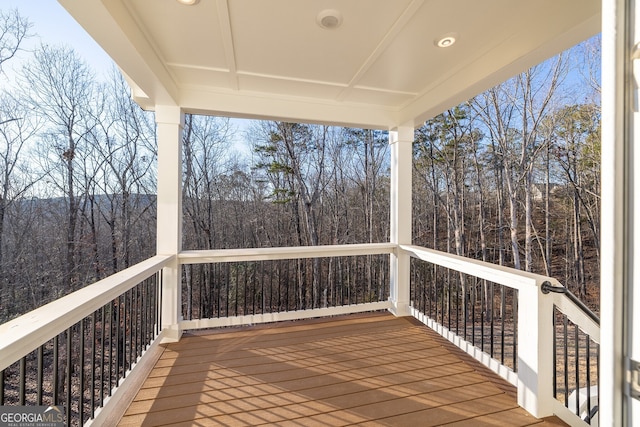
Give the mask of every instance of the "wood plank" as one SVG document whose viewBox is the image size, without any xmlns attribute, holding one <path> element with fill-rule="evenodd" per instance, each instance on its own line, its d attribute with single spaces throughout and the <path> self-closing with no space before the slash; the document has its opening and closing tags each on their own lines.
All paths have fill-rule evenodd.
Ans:
<svg viewBox="0 0 640 427">
<path fill-rule="evenodd" d="M 168 346 L 120 421 L 121 426 L 200 425 L 268 425 L 327 426 L 354 425 L 436 425 L 447 422 L 462 425 L 498 425 L 505 420 L 513 421 L 514 425 L 544 424 L 544 420 L 536 419 L 517 406 L 514 388 L 434 332 L 408 318 L 396 318 L 387 313 L 288 322 L 275 325 L 217 330 L 207 334 L 199 332 Z"/>
</svg>

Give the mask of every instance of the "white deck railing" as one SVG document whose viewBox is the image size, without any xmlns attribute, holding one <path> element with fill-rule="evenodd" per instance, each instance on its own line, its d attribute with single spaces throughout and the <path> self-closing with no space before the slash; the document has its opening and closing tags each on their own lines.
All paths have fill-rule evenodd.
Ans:
<svg viewBox="0 0 640 427">
<path fill-rule="evenodd" d="M 428 288 L 422 291 L 444 298 L 440 306 L 435 302 L 436 310 L 421 310 L 416 302 L 412 303 L 412 314 L 426 325 L 433 329 L 514 385 L 518 387 L 518 403 L 537 417 L 556 415 L 571 425 L 589 425 L 584 420 L 588 414 L 583 413 L 585 404 L 575 400 L 576 409 L 570 408 L 569 401 L 561 402 L 556 398 L 559 380 L 564 377 L 564 389 L 570 387 L 567 373 L 559 374 L 559 365 L 567 365 L 566 360 L 558 361 L 558 356 L 571 359 L 575 364 L 584 363 L 578 359 L 582 356 L 588 361 L 591 355 L 583 354 L 589 347 L 587 342 L 600 343 L 598 322 L 563 293 L 542 292 L 543 284 L 550 288 L 564 289 L 558 281 L 552 278 L 411 245 L 400 245 L 399 249 L 414 258 L 447 271 L 455 272 L 454 276 L 444 279 L 456 283 L 455 287 Z M 508 339 L 515 362 L 509 366 L 504 359 L 504 351 L 500 351 L 500 359 L 485 349 L 485 344 L 473 343 L 485 337 L 485 331 L 480 332 L 481 338 L 477 338 L 477 329 L 482 328 L 487 309 L 493 326 L 493 307 L 499 304 L 511 304 L 514 316 L 507 321 L 510 335 Z M 567 338 L 563 339 L 564 351 L 558 347 L 558 326 L 553 320 L 562 314 L 571 322 L 576 338 L 572 338 L 571 349 Z M 481 299 L 489 285 L 492 290 L 494 285 L 512 290 L 508 297 L 509 301 L 502 300 L 496 303 L 490 297 L 491 305 Z M 455 328 L 444 325 L 445 317 L 451 325 L 451 315 L 442 314 L 443 306 L 456 303 Z M 590 396 L 588 413 L 597 414 L 597 394 Z M 481 295 L 480 301 L 470 301 L 473 286 L 477 286 Z M 584 388 L 590 391 L 598 379 L 592 376 Z M 499 316 L 502 338 L 504 343 L 504 318 Z M 576 379 L 576 385 L 573 396 L 579 396 L 581 387 Z M 479 307 L 476 316 L 469 315 L 474 307 Z M 578 367 L 571 375 L 578 376 L 582 368 Z M 592 425 L 597 425 L 597 416 L 588 422 Z M 431 278 L 436 282 L 439 278 L 435 275 Z M 597 366 L 592 364 L 593 370 L 597 371 Z M 464 322 L 464 327 L 459 327 L 460 322 Z"/>
<path fill-rule="evenodd" d="M 0 405 L 7 403 L 25 405 L 63 405 L 66 410 L 67 426 L 74 417 L 74 424 L 96 421 L 100 422 L 110 415 L 102 408 L 116 407 L 123 395 L 119 386 L 140 376 L 141 362 L 157 345 L 161 336 L 161 270 L 175 257 L 169 256 L 156 256 L 1 325 L 0 330 Z"/>
<path fill-rule="evenodd" d="M 292 260 L 330 259 L 379 255 L 388 255 L 394 253 L 396 245 L 389 243 L 370 244 L 335 245 L 308 247 L 292 247 L 196 251 L 183 251 L 179 256 L 179 262 L 183 265 L 208 264 L 218 264 L 223 263 L 234 264 L 243 263 L 246 267 L 247 263 L 272 262 Z M 355 313 L 388 309 L 392 306 L 386 294 L 382 300 L 342 304 L 323 304 L 319 307 L 312 306 L 303 310 L 298 307 L 276 311 L 269 309 L 264 309 L 265 304 L 261 304 L 262 309 L 238 315 L 226 315 L 214 317 L 184 320 L 180 322 L 181 329 L 193 329 L 262 323 Z M 241 284 L 235 283 L 235 290 L 239 288 Z M 388 267 L 384 274 L 388 276 Z M 234 280 L 231 276 L 228 281 Z M 312 278 L 307 277 L 307 282 Z"/>
<path fill-rule="evenodd" d="M 58 299 L 15 319 L 0 325 L 0 371 L 4 369 L 30 352 L 77 323 L 146 279 L 157 273 L 171 260 L 172 256 L 155 256 L 66 296 Z"/>
<path fill-rule="evenodd" d="M 226 286 L 223 290 L 209 288 L 208 292 L 229 295 L 232 288 L 236 293 L 233 298 L 251 294 L 254 299 L 230 316 L 229 311 L 206 318 L 179 319 L 179 325 L 164 325 L 165 329 L 181 330 L 288 320 L 378 310 L 394 310 L 393 294 L 387 289 L 383 300 L 321 306 L 277 310 L 275 295 L 265 296 L 265 263 L 293 260 L 336 260 L 342 257 L 406 256 L 474 280 L 468 283 L 488 282 L 514 291 L 509 298 L 514 300 L 513 346 L 517 362 L 511 366 L 493 355 L 476 341 L 475 331 L 468 340 L 465 322 L 463 335 L 452 328 L 432 316 L 416 302 L 412 302 L 411 314 L 447 338 L 518 387 L 518 400 L 521 406 L 538 417 L 556 414 L 572 424 L 583 421 L 555 397 L 558 377 L 555 367 L 558 363 L 551 350 L 556 343 L 556 310 L 566 316 L 567 320 L 595 343 L 599 343 L 599 325 L 564 295 L 555 293 L 543 294 L 540 289 L 543 283 L 556 287 L 562 286 L 554 279 L 415 246 L 384 243 L 376 244 L 207 251 L 183 251 L 176 259 L 181 269 L 198 266 L 227 266 L 236 273 L 225 275 L 226 282 L 214 286 Z M 175 268 L 175 259 L 168 256 L 157 256 L 12 321 L 0 326 L 0 370 L 6 369 L 65 331 L 71 336 L 70 328 L 94 315 L 91 325 L 105 325 L 95 318 L 95 313 L 149 277 L 160 272 L 164 267 Z M 179 304 L 156 312 L 169 312 L 182 309 L 185 287 L 177 298 L 161 298 L 163 304 Z M 420 288 L 441 297 L 451 298 L 452 290 L 437 289 L 438 284 L 428 284 Z M 133 306 L 138 297 L 124 297 L 124 308 Z M 141 363 L 146 356 L 128 361 L 126 367 Z M 392 270 L 387 263 L 387 279 L 393 282 Z M 304 265 L 299 262 L 296 266 L 299 280 Z M 260 290 L 256 284 L 246 284 L 251 280 L 262 281 Z M 126 322 L 145 315 L 129 315 Z M 400 283 L 395 286 L 414 286 L 407 283 Z M 90 414 L 98 417 L 108 411 Z M 123 375 L 129 377 L 123 363 Z M 177 277 L 186 277 L 183 270 Z M 167 289 L 166 279 L 161 289 Z M 257 302 L 256 295 L 263 299 Z"/>
</svg>

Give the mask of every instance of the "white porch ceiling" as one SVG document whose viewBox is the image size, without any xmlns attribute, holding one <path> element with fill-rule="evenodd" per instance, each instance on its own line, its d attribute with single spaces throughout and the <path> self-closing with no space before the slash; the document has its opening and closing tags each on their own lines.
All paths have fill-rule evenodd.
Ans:
<svg viewBox="0 0 640 427">
<path fill-rule="evenodd" d="M 154 109 L 156 105 L 178 105 L 188 112 L 229 116 L 337 124 L 357 127 L 389 129 L 409 123 L 418 126 L 422 121 L 443 111 L 599 32 L 600 0 L 200 0 L 196 5 L 187 6 L 173 0 L 58 0 L 70 13 L 111 56 L 130 82 L 134 97 L 145 109 Z M 339 10 L 343 24 L 335 29 L 323 29 L 316 21 L 318 14 L 327 9 Z M 436 48 L 434 41 L 448 33 L 456 33 L 456 44 L 447 48 Z"/>
</svg>

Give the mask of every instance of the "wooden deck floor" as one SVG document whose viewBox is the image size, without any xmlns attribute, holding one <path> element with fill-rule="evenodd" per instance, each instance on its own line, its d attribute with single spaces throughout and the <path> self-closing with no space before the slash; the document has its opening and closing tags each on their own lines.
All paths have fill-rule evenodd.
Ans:
<svg viewBox="0 0 640 427">
<path fill-rule="evenodd" d="M 396 318 L 388 314 L 370 314 L 231 329 L 187 335 L 179 343 L 167 345 L 156 365 L 120 421 L 121 426 L 152 426 L 169 425 L 192 426 L 249 426 L 266 425 L 289 426 L 433 426 L 437 425 L 466 426 L 492 426 L 565 425 L 556 419 L 538 420 L 517 406 L 514 388 L 429 329 L 408 318 Z"/>
</svg>

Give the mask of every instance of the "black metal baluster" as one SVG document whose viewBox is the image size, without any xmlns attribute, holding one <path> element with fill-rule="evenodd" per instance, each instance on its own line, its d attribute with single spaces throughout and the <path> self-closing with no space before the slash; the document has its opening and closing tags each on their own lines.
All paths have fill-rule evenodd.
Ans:
<svg viewBox="0 0 640 427">
<path fill-rule="evenodd" d="M 420 265 L 416 265 L 415 260 L 411 258 L 410 277 L 410 298 L 409 296 L 410 305 L 415 308 L 418 312 L 422 312 L 426 314 L 426 292 L 424 291 L 426 283 L 422 278 Z"/>
<path fill-rule="evenodd" d="M 420 266 L 416 265 L 414 259 L 411 259 L 410 274 L 410 288 L 409 286 L 410 295 L 409 297 L 410 305 L 415 308 L 420 312 L 425 311 L 424 307 L 426 307 L 426 302 L 423 290 L 424 283 L 421 276 Z"/>
<path fill-rule="evenodd" d="M 5 371 L 4 369 L 0 371 L 0 406 L 3 406 L 5 403 L 5 391 L 4 393 L 5 385 Z"/>
<path fill-rule="evenodd" d="M 161 282 L 157 281 L 152 284 L 151 290 L 152 294 L 150 304 L 152 308 L 152 325 L 151 330 L 153 338 L 154 338 L 159 334 L 160 330 L 160 311 L 161 313 L 160 305 L 162 300 L 161 296 L 162 292 L 161 287 Z"/>
<path fill-rule="evenodd" d="M 289 277 L 290 263 L 292 261 L 283 261 L 286 262 L 285 281 L 285 287 L 286 285 L 285 292 L 286 304 L 284 312 L 285 311 L 289 311 L 289 289 L 290 275 Z"/>
<path fill-rule="evenodd" d="M 150 326 L 150 333 L 153 338 L 155 338 L 159 332 L 158 326 L 159 322 L 159 305 L 161 302 L 161 282 L 155 281 L 151 283 L 150 291 L 151 291 L 150 303 L 151 309 L 151 316 L 150 320 L 152 323 Z"/>
<path fill-rule="evenodd" d="M 289 308 L 289 310 L 302 310 L 306 308 L 308 303 L 306 298 L 306 294 L 303 281 L 304 277 L 304 271 L 303 260 L 298 259 L 296 260 L 291 260 L 294 264 L 293 279 L 293 288 L 292 292 L 293 300 L 292 304 Z"/>
<path fill-rule="evenodd" d="M 142 311 L 140 306 L 141 300 L 140 289 L 143 284 L 139 284 L 134 287 L 134 292 L 133 297 L 135 301 L 133 313 L 134 313 L 134 338 L 133 364 L 137 361 L 141 351 L 142 317 Z"/>
<path fill-rule="evenodd" d="M 130 289 L 125 295 L 125 299 L 127 306 L 127 321 L 125 325 L 125 347 L 127 355 L 126 362 L 126 372 L 129 372 L 133 362 L 135 341 L 134 342 L 135 328 L 135 322 L 134 318 L 135 314 L 134 299 L 133 301 L 134 290 Z"/>
<path fill-rule="evenodd" d="M 209 302 L 210 306 L 209 308 L 210 318 L 215 318 L 214 314 L 216 310 L 214 306 L 216 299 L 216 289 L 215 285 L 216 281 L 215 272 L 215 264 L 211 264 L 206 267 L 208 275 L 207 276 L 207 282 L 209 289 Z"/>
<path fill-rule="evenodd" d="M 59 390 L 58 378 L 59 362 L 59 335 L 54 336 L 53 351 L 53 360 L 52 383 L 52 395 L 53 405 L 56 406 L 59 404 L 58 390 Z"/>
<path fill-rule="evenodd" d="M 95 405 L 96 383 L 96 377 L 95 373 L 96 369 L 96 323 L 97 313 L 95 310 L 92 315 L 91 342 L 91 360 L 90 364 L 91 370 L 91 384 L 90 388 L 91 392 L 90 399 L 90 418 L 93 419 L 95 415 Z"/>
<path fill-rule="evenodd" d="M 142 355 L 146 349 L 149 342 L 149 328 L 148 330 L 150 312 L 149 307 L 149 299 L 150 297 L 149 284 L 148 280 L 141 284 L 138 292 L 139 308 L 140 329 L 139 333 L 140 337 L 140 355 Z"/>
<path fill-rule="evenodd" d="M 459 290 L 462 294 L 462 304 L 461 311 L 460 315 L 462 316 L 463 338 L 468 341 L 468 319 L 470 299 L 469 290 L 466 281 L 466 277 L 462 277 L 462 275 L 459 275 L 460 279 L 460 285 Z"/>
<path fill-rule="evenodd" d="M 42 406 L 43 398 L 43 374 L 44 367 L 43 369 L 44 349 L 44 344 L 38 348 L 37 359 L 37 395 L 36 400 L 37 398 L 36 405 L 38 406 Z"/>
<path fill-rule="evenodd" d="M 575 382 L 576 386 L 575 390 L 576 396 L 576 415 L 580 417 L 580 392 L 579 394 L 580 386 L 580 368 L 579 364 L 580 360 L 579 353 L 579 329 L 575 323 L 574 326 L 574 347 L 575 361 L 574 359 L 575 365 L 575 376 L 576 380 Z"/>
<path fill-rule="evenodd" d="M 438 284 L 441 282 L 438 279 L 438 270 L 436 265 L 434 265 L 434 271 L 433 278 L 435 289 L 436 294 L 435 295 L 435 320 L 443 325 L 444 325 L 444 316 L 443 312 L 444 302 L 444 288 L 439 293 L 439 288 Z M 439 296 L 442 295 L 442 298 Z M 442 304 L 439 302 L 442 301 Z"/>
<path fill-rule="evenodd" d="M 600 394 L 599 383 L 600 373 L 599 369 L 600 365 L 600 343 L 596 344 L 596 364 L 595 362 L 596 370 L 596 381 L 597 385 L 598 397 Z M 597 404 L 596 407 L 598 406 Z"/>
<path fill-rule="evenodd" d="M 481 323 L 480 321 L 481 344 L 481 349 L 484 353 L 485 349 L 485 337 L 484 330 L 487 308 L 487 303 L 485 299 L 485 293 L 487 284 L 486 280 L 482 280 L 481 285 L 480 294 L 481 292 L 480 305 L 480 317 Z"/>
<path fill-rule="evenodd" d="M 433 275 L 429 276 L 429 267 L 426 263 L 425 270 L 427 279 L 428 289 L 427 293 L 428 313 L 428 317 L 433 319 L 433 306 L 434 286 L 435 284 Z"/>
<path fill-rule="evenodd" d="M 431 287 L 431 282 L 429 281 L 427 265 L 422 265 L 422 275 L 423 277 L 421 281 L 422 285 L 422 301 L 423 311 L 426 316 L 431 317 L 431 303 L 430 299 Z"/>
<path fill-rule="evenodd" d="M 505 327 L 506 309 L 506 305 L 505 286 L 500 286 L 501 292 L 501 337 L 500 341 L 501 353 L 501 364 L 505 365 L 504 364 L 505 358 Z"/>
<path fill-rule="evenodd" d="M 590 357 L 590 337 L 586 335 L 586 392 L 587 410 L 587 414 L 590 415 L 591 413 L 591 377 L 590 372 L 591 368 Z M 591 424 L 590 417 L 588 423 Z"/>
<path fill-rule="evenodd" d="M 313 278 L 314 273 L 314 269 L 313 264 L 315 262 L 315 258 L 310 260 L 308 259 L 303 261 L 302 261 L 305 267 L 303 271 L 304 273 L 304 279 L 301 283 L 311 287 L 311 309 L 316 308 L 315 305 L 317 298 L 319 301 L 319 295 L 315 295 L 314 276 Z M 304 308 L 309 308 L 309 302 L 306 303 Z M 306 274 L 310 272 L 312 273 L 310 275 Z M 309 268 L 310 263 L 311 267 Z M 357 295 L 356 298 L 357 301 Z"/>
<path fill-rule="evenodd" d="M 517 365 L 517 360 L 518 328 L 518 321 L 517 317 L 518 307 L 518 293 L 516 289 L 512 289 L 512 320 L 513 330 L 512 361 L 512 368 L 514 372 L 518 372 Z"/>
<path fill-rule="evenodd" d="M 563 324 L 564 354 L 564 404 L 568 409 L 568 394 L 569 382 L 568 377 L 569 379 L 568 366 L 569 366 L 568 359 L 568 319 L 566 315 L 563 315 Z"/>
<path fill-rule="evenodd" d="M 144 325 L 142 329 L 144 330 L 144 342 L 142 346 L 142 352 L 146 351 L 150 344 L 152 339 L 151 332 L 151 280 L 147 280 L 144 285 L 144 293 L 142 296 L 142 308 L 144 316 Z"/>
<path fill-rule="evenodd" d="M 148 284 L 145 282 L 139 285 L 138 294 L 138 316 L 140 327 L 138 334 L 140 343 L 140 346 L 138 352 L 140 357 L 144 353 L 147 340 L 147 332 L 146 328 L 148 311 L 146 306 L 147 292 L 146 292 Z"/>
<path fill-rule="evenodd" d="M 69 424 L 71 420 L 71 412 L 72 406 L 71 402 L 72 394 L 72 367 L 73 369 L 72 360 L 72 344 L 73 326 L 67 330 L 66 343 L 66 385 L 66 414 L 67 424 Z"/>
<path fill-rule="evenodd" d="M 451 330 L 451 287 L 450 272 L 447 268 L 447 282 L 448 292 L 447 299 L 448 299 L 447 304 L 447 308 L 448 328 L 450 332 Z"/>
<path fill-rule="evenodd" d="M 149 327 L 150 337 L 154 339 L 158 332 L 159 314 L 159 304 L 160 298 L 159 296 L 161 292 L 160 287 L 161 287 L 161 283 L 156 276 L 156 280 L 151 281 L 149 290 L 150 290 L 149 304 L 150 308 L 150 315 L 149 319 L 150 323 Z"/>
<path fill-rule="evenodd" d="M 433 282 L 430 273 L 428 264 L 424 263 L 423 267 L 424 283 L 424 313 L 428 318 L 432 318 L 433 314 L 433 304 L 432 300 L 433 290 Z"/>
<path fill-rule="evenodd" d="M 156 317 L 155 316 L 155 289 L 156 284 L 153 278 L 149 278 L 147 285 L 147 323 L 148 343 L 154 338 L 155 324 Z"/>
<path fill-rule="evenodd" d="M 347 261 L 344 256 L 337 259 L 336 272 L 336 282 L 339 289 L 340 299 L 340 305 L 349 305 L 350 301 L 349 282 L 349 267 Z"/>
<path fill-rule="evenodd" d="M 121 322 L 122 328 L 121 344 L 122 346 L 121 351 L 121 355 L 122 371 L 119 377 L 116 382 L 116 387 L 117 387 L 121 378 L 126 378 L 127 364 L 127 338 L 128 330 L 127 326 L 129 305 L 127 303 L 127 293 L 122 295 L 123 303 L 122 314 L 122 318 Z"/>
<path fill-rule="evenodd" d="M 115 384 L 116 386 L 118 382 L 120 377 L 121 349 L 121 338 L 120 333 L 122 324 L 121 323 L 121 295 L 116 300 L 116 316 L 115 327 L 116 339 L 115 344 L 116 346 L 115 351 L 116 355 L 115 360 L 115 369 L 114 374 Z M 113 389 L 114 384 L 110 384 L 110 389 Z"/>
<path fill-rule="evenodd" d="M 105 307 L 103 306 L 101 307 L 100 322 L 100 358 L 99 381 L 100 385 L 99 392 L 99 407 L 103 407 L 104 395 L 104 380 L 105 358 L 105 330 L 106 326 L 105 321 Z"/>
<path fill-rule="evenodd" d="M 216 317 L 218 318 L 220 317 L 221 303 L 221 282 L 220 278 L 221 274 L 221 264 L 215 264 L 212 268 L 213 274 L 211 279 L 212 281 L 212 289 L 215 289 L 216 295 L 215 299 L 216 301 Z"/>
<path fill-rule="evenodd" d="M 26 355 L 20 359 L 19 364 L 19 406 L 25 406 L 26 388 Z"/>
<path fill-rule="evenodd" d="M 290 309 L 297 310 L 304 308 L 298 304 L 302 303 L 300 296 L 300 291 L 301 293 L 299 278 L 301 273 L 300 268 L 300 260 L 291 260 L 294 266 L 293 271 L 293 306 L 289 305 L 291 303 L 290 298 L 289 285 L 287 288 L 287 311 L 292 310 Z"/>
<path fill-rule="evenodd" d="M 158 283 L 157 312 L 158 317 L 157 330 L 157 334 L 161 333 L 163 326 L 163 316 L 162 309 L 164 293 L 163 290 L 163 286 L 164 280 L 162 271 L 158 274 L 160 274 L 160 279 Z"/>
<path fill-rule="evenodd" d="M 112 391 L 113 378 L 117 369 L 118 360 L 116 354 L 117 345 L 116 338 L 117 332 L 115 325 L 118 320 L 118 315 L 117 311 L 119 311 L 118 303 L 119 299 L 117 298 L 111 302 L 109 309 L 109 360 L 108 381 L 107 396 L 111 396 Z"/>
<path fill-rule="evenodd" d="M 460 336 L 460 318 L 461 300 L 462 284 L 459 279 L 459 275 L 454 275 L 457 276 L 454 283 L 455 293 L 455 317 L 456 335 Z M 466 303 L 464 302 L 465 298 L 463 294 L 462 300 L 462 304 Z"/>
<path fill-rule="evenodd" d="M 489 295 L 490 301 L 488 309 L 490 312 L 490 353 L 491 357 L 495 357 L 495 323 L 494 296 L 495 284 L 492 282 L 490 282 Z"/>
<path fill-rule="evenodd" d="M 128 293 L 129 304 L 128 305 L 128 330 L 126 335 L 125 346 L 128 342 L 128 351 L 127 368 L 127 372 L 130 370 L 133 362 L 134 349 L 135 343 L 134 336 L 135 338 L 134 309 L 134 289 L 130 289 L 125 295 L 125 299 Z"/>
<path fill-rule="evenodd" d="M 283 261 L 274 261 L 274 263 L 277 263 L 277 283 L 278 287 L 277 292 L 277 312 L 283 311 L 281 310 L 282 304 L 282 295 L 281 286 L 282 288 Z"/>
<path fill-rule="evenodd" d="M 556 308 L 554 305 L 552 316 L 553 352 L 552 356 L 553 370 L 553 397 L 557 399 L 557 384 L 558 380 L 557 369 L 557 348 L 558 350 L 557 341 L 557 323 Z"/>
<path fill-rule="evenodd" d="M 275 262 L 273 261 L 269 261 L 270 268 L 269 283 L 269 297 L 268 312 L 271 313 L 274 311 L 273 296 L 273 278 L 274 266 Z"/>
<path fill-rule="evenodd" d="M 248 279 L 247 277 L 249 268 L 249 263 L 243 263 L 242 273 L 243 277 L 243 310 L 242 315 L 246 315 L 248 307 L 247 308 L 248 299 L 248 295 L 247 291 L 248 285 Z"/>
<path fill-rule="evenodd" d="M 140 331 L 139 332 L 140 341 L 139 354 L 140 358 L 146 349 L 146 346 L 149 341 L 147 326 L 148 324 L 148 305 L 147 307 L 148 299 L 148 281 L 144 281 L 142 285 L 138 295 L 139 307 Z"/>
<path fill-rule="evenodd" d="M 107 323 L 105 313 L 105 306 L 102 306 L 100 317 L 100 407 L 102 408 L 104 405 L 104 383 L 105 373 L 104 371 L 107 367 L 105 363 L 106 350 L 105 347 L 105 334 L 107 327 Z M 109 375 L 106 376 L 110 379 L 111 367 L 111 353 L 109 353 Z M 111 323 L 109 323 L 109 335 L 111 335 Z M 111 344 L 111 338 L 109 338 L 109 344 Z"/>
<path fill-rule="evenodd" d="M 138 284 L 131 290 L 130 326 L 131 324 L 130 333 L 130 359 L 128 363 L 129 371 L 135 362 L 136 362 L 138 354 L 138 346 L 139 324 L 139 320 L 138 313 L 139 315 L 138 304 L 138 298 L 137 294 L 138 290 Z"/>
<path fill-rule="evenodd" d="M 85 350 L 85 344 L 84 327 L 85 319 L 82 319 L 79 324 L 79 337 L 80 341 L 79 348 L 79 368 L 78 372 L 79 378 L 79 389 L 78 408 L 78 412 L 80 421 L 79 425 L 84 425 L 84 389 L 85 385 L 84 374 Z"/>
<path fill-rule="evenodd" d="M 147 309 L 148 313 L 147 320 L 147 330 L 148 336 L 147 343 L 149 343 L 154 339 L 155 317 L 155 287 L 154 289 L 155 284 L 151 279 L 148 284 L 147 301 Z"/>
<path fill-rule="evenodd" d="M 476 346 L 475 345 L 476 340 L 475 323 L 475 317 L 476 295 L 476 287 L 475 282 L 470 289 L 470 298 L 469 296 L 471 307 L 471 317 L 472 341 L 472 345 Z M 471 284 L 475 281 L 472 277 L 471 279 Z M 467 328 L 465 324 L 465 334 Z"/>
<path fill-rule="evenodd" d="M 198 287 L 198 308 L 199 312 L 195 314 L 196 316 L 201 319 L 210 317 L 209 312 L 209 308 L 206 304 L 207 299 L 204 294 L 206 290 L 206 273 L 205 271 L 206 265 L 191 265 L 191 271 L 198 269 L 199 274 L 193 274 L 193 276 L 199 278 L 196 283 Z M 188 315 L 192 318 L 195 315 L 191 313 Z"/>
<path fill-rule="evenodd" d="M 225 291 L 226 309 L 225 313 L 226 317 L 230 317 L 229 308 L 230 289 L 229 288 L 231 280 L 230 279 L 230 263 L 225 263 L 225 272 L 224 276 L 225 280 L 224 282 L 225 286 Z"/>
<path fill-rule="evenodd" d="M 265 313 L 266 300 L 265 291 L 265 268 L 264 261 L 260 261 L 261 269 L 261 314 Z"/>
<path fill-rule="evenodd" d="M 256 314 L 256 295 L 258 276 L 258 262 L 254 262 L 255 263 L 252 263 L 251 273 L 252 271 L 251 278 L 251 287 L 252 305 L 252 309 L 251 314 L 254 315 Z M 261 266 L 261 261 L 260 264 Z"/>
<path fill-rule="evenodd" d="M 239 268 L 236 263 L 235 270 L 235 281 L 234 279 L 235 297 L 234 311 L 233 315 L 238 317 L 238 308 L 239 288 L 239 276 L 238 278 L 239 272 Z"/>
</svg>

